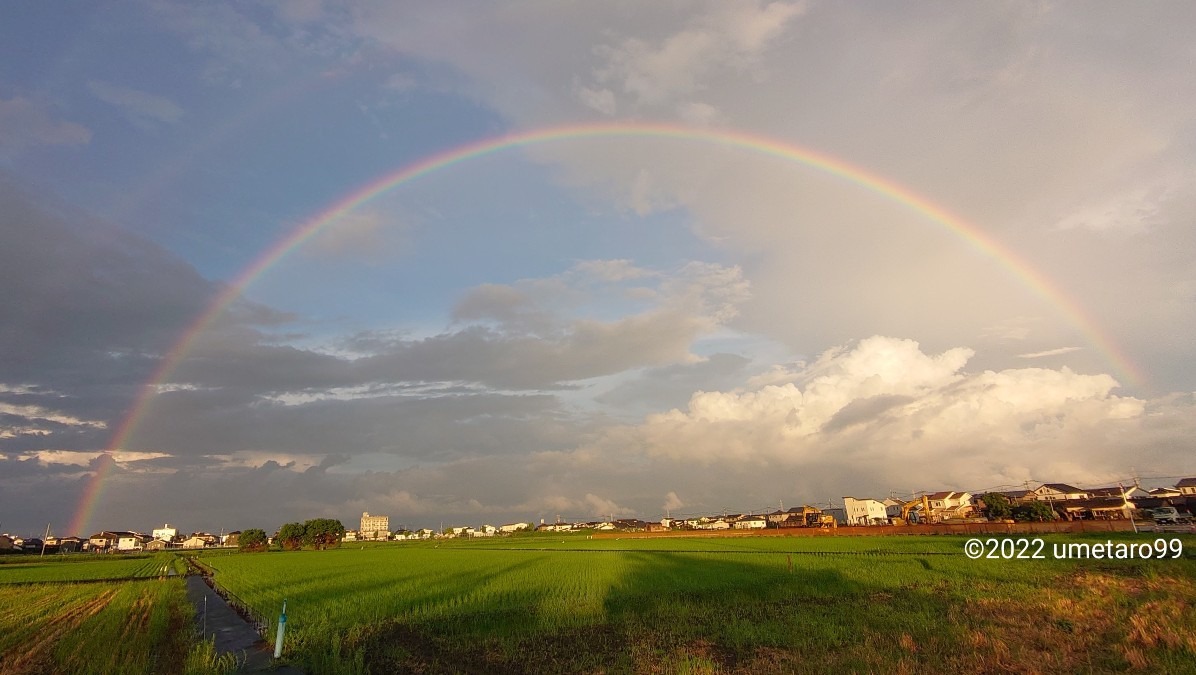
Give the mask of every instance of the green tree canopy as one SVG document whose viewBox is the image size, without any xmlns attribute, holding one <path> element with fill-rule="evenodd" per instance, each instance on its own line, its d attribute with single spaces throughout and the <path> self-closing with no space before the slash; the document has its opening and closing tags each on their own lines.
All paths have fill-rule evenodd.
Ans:
<svg viewBox="0 0 1196 675">
<path fill-rule="evenodd" d="M 1014 508 L 1012 514 L 1014 519 L 1020 522 L 1047 522 L 1055 519 L 1055 513 L 1048 503 L 1041 501 L 1032 501 L 1018 506 Z"/>
<path fill-rule="evenodd" d="M 265 551 L 268 544 L 268 538 L 264 530 L 254 528 L 243 531 L 238 538 L 238 546 L 241 551 Z"/>
<path fill-rule="evenodd" d="M 285 550 L 296 550 L 302 548 L 305 542 L 306 534 L 306 528 L 304 523 L 293 522 L 284 524 L 279 530 L 277 537 L 278 542 L 281 548 Z"/>
<path fill-rule="evenodd" d="M 1013 508 L 1008 499 L 1004 494 L 994 492 L 985 494 L 981 498 L 985 505 L 985 515 L 991 520 L 1002 520 L 1010 518 L 1013 512 Z"/>
<path fill-rule="evenodd" d="M 321 550 L 339 545 L 345 533 L 345 529 L 339 520 L 322 518 L 307 520 L 303 525 L 304 529 L 304 543 L 314 546 Z"/>
</svg>

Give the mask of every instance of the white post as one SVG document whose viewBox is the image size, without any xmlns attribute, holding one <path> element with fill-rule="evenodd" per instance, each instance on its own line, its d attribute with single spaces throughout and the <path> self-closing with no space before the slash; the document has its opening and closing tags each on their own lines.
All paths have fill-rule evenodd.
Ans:
<svg viewBox="0 0 1196 675">
<path fill-rule="evenodd" d="M 286 600 L 284 599 L 283 608 L 279 620 L 274 653 L 274 658 L 277 659 L 281 657 L 282 653 L 286 619 Z"/>
</svg>

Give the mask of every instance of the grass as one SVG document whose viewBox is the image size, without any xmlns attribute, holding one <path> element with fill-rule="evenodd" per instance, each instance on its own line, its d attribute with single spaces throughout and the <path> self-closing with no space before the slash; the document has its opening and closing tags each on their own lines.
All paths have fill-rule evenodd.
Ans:
<svg viewBox="0 0 1196 675">
<path fill-rule="evenodd" d="M 0 672 L 12 674 L 54 672 L 86 674 L 117 673 L 161 673 L 182 672 L 187 654 L 191 647 L 192 609 L 186 598 L 181 578 L 158 581 L 135 582 L 131 581 L 60 585 L 56 584 L 0 586 Z"/>
<path fill-rule="evenodd" d="M 962 555 L 963 537 L 591 539 L 575 535 L 398 544 L 317 552 L 205 555 L 221 583 L 265 616 L 276 616 L 285 597 L 288 601 L 287 655 L 313 672 L 617 672 L 672 673 L 1012 671 L 1112 672 L 1142 670 L 1196 673 L 1196 640 L 1188 628 L 1196 618 L 1196 560 L 1132 561 L 970 560 Z M 1050 541 L 1154 541 L 1154 535 L 1045 536 Z M 1190 536 L 1184 544 L 1190 557 L 1196 543 Z"/>
<path fill-rule="evenodd" d="M 166 575 L 168 569 L 173 569 L 177 575 L 183 573 L 182 561 L 172 553 L 159 553 L 151 555 L 100 555 L 84 554 L 69 556 L 21 556 L 22 560 L 10 562 L 0 565 L 0 585 L 11 583 L 35 583 L 87 581 L 118 579 L 148 578 Z"/>
</svg>

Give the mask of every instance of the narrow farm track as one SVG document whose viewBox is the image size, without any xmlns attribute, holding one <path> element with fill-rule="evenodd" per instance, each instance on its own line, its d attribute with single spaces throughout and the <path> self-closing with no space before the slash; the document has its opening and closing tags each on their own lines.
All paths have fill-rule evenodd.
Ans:
<svg viewBox="0 0 1196 675">
<path fill-rule="evenodd" d="M 40 630 L 36 640 L 21 651 L 8 654 L 0 665 L 0 675 L 16 675 L 41 670 L 46 661 L 50 659 L 54 647 L 61 638 L 74 630 L 87 619 L 103 610 L 116 594 L 117 590 L 108 590 L 91 600 L 57 615 L 48 621 L 45 627 Z"/>
</svg>

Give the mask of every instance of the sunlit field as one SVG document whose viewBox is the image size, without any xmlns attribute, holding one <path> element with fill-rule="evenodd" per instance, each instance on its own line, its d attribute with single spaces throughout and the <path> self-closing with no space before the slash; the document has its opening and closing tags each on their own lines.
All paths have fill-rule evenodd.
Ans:
<svg viewBox="0 0 1196 675">
<path fill-rule="evenodd" d="M 219 582 L 265 616 L 277 616 L 284 598 L 288 601 L 287 657 L 315 673 L 332 672 L 1040 672 L 1115 671 L 1196 672 L 1196 564 L 1193 538 L 1186 538 L 1183 560 L 971 560 L 962 555 L 963 537 L 656 539 L 595 539 L 561 536 L 345 547 L 339 550 L 203 556 Z M 1109 537 L 1046 537 L 1047 542 L 1105 542 Z M 1113 541 L 1150 542 L 1155 535 L 1112 536 Z"/>
<path fill-rule="evenodd" d="M 153 555 L 104 555 L 82 554 L 67 556 L 9 556 L 0 567 L 0 584 L 34 582 L 85 581 L 155 577 L 167 575 L 171 568 L 178 575 L 185 571 L 184 565 L 175 555 L 168 553 Z"/>
<path fill-rule="evenodd" d="M 147 674 L 183 672 L 192 640 L 193 610 L 186 598 L 182 579 L 106 582 L 72 584 L 0 585 L 0 672 L 7 674 L 30 673 L 112 673 Z M 70 567 L 86 567 L 85 562 Z"/>
</svg>

